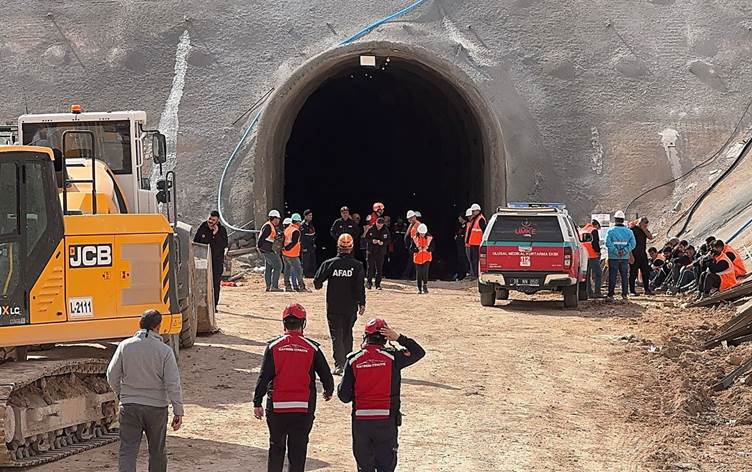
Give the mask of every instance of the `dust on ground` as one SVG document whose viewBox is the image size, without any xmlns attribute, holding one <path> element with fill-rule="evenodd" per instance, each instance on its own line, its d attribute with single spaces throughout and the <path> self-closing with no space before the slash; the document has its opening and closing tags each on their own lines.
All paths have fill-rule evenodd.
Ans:
<svg viewBox="0 0 752 472">
<path fill-rule="evenodd" d="M 419 341 L 428 351 L 425 359 L 403 372 L 403 426 L 400 431 L 399 471 L 523 471 L 743 470 L 749 465 L 752 433 L 747 423 L 751 387 L 740 385 L 714 396 L 705 388 L 731 369 L 721 348 L 704 354 L 698 351 L 707 334 L 727 320 L 725 312 L 683 311 L 670 302 L 642 299 L 624 306 L 588 301 L 577 310 L 563 311 L 558 297 L 544 295 L 499 303 L 495 308 L 481 308 L 475 286 L 470 283 L 433 283 L 429 295 L 418 295 L 412 284 L 385 280 L 383 292 L 369 291 L 367 317 L 384 316 L 392 326 Z M 321 342 L 329 359 L 331 350 L 325 317 L 323 291 L 309 294 L 264 293 L 258 276 L 253 276 L 241 287 L 223 289 L 218 320 L 223 333 L 201 338 L 193 349 L 183 351 L 181 363 L 186 409 L 184 428 L 168 437 L 170 471 L 265 470 L 267 439 L 266 424 L 252 418 L 251 397 L 266 340 L 281 332 L 280 310 L 294 300 L 309 309 L 307 335 Z M 307 471 L 354 471 L 350 445 L 350 406 L 335 400 L 319 403 L 309 447 Z M 117 471 L 116 443 L 41 467 L 37 470 Z M 145 443 L 139 466 L 145 470 Z M 356 334 L 366 320 L 358 319 Z"/>
</svg>

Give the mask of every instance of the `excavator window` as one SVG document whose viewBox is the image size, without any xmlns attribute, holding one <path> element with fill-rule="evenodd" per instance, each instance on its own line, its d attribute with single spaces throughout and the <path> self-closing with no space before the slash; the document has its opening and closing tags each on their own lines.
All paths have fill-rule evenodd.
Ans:
<svg viewBox="0 0 752 472">
<path fill-rule="evenodd" d="M 19 193 L 20 189 L 18 185 L 19 179 L 19 168 L 15 163 L 7 162 L 0 162 L 0 193 L 3 197 L 0 201 L 0 304 L 6 307 L 11 293 L 15 291 L 20 281 L 19 257 L 20 253 L 20 231 L 19 224 L 20 202 Z"/>
<path fill-rule="evenodd" d="M 58 150 L 62 149 L 62 135 L 65 130 L 87 130 L 93 132 L 96 140 L 97 158 L 106 162 L 114 174 L 131 174 L 133 170 L 132 165 L 130 134 L 130 121 L 122 121 L 60 123 L 23 123 L 23 138 L 24 144 L 44 146 Z M 82 142 L 78 148 L 70 142 L 65 145 L 74 155 L 65 156 L 70 158 L 83 157 L 77 153 L 86 151 L 90 144 Z M 82 139 L 78 137 L 74 139 Z"/>
</svg>

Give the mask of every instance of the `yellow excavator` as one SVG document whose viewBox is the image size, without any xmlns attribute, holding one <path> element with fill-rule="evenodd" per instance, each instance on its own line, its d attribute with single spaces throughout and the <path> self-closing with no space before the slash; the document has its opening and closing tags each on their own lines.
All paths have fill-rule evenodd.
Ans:
<svg viewBox="0 0 752 472">
<path fill-rule="evenodd" d="M 178 222 L 174 191 L 174 172 L 159 175 L 167 153 L 165 137 L 158 131 L 145 129 L 146 115 L 141 111 L 84 113 L 75 105 L 70 113 L 26 115 L 19 118 L 18 133 L 21 145 L 0 146 L 0 468 L 34 466 L 116 440 L 117 401 L 104 376 L 111 352 L 100 347 L 101 355 L 81 354 L 80 343 L 123 339 L 135 333 L 142 311 L 153 307 L 163 313 L 162 334 L 177 354 L 180 345 L 189 347 L 195 341 L 197 326 L 191 264 L 190 227 Z M 58 354 L 27 361 L 29 349 L 43 349 L 63 343 L 70 343 L 52 350 Z M 160 202 L 165 212 L 157 210 Z"/>
</svg>

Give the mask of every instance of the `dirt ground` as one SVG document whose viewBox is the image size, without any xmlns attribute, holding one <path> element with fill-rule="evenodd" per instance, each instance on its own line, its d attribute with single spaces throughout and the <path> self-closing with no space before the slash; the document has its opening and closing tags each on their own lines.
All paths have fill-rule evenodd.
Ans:
<svg viewBox="0 0 752 472">
<path fill-rule="evenodd" d="M 473 284 L 435 282 L 429 295 L 417 295 L 411 284 L 386 281 L 382 292 L 369 291 L 366 317 L 384 316 L 394 328 L 417 339 L 427 350 L 426 358 L 403 373 L 403 426 L 400 431 L 399 471 L 595 471 L 684 470 L 745 470 L 752 464 L 752 431 L 748 420 L 729 421 L 733 416 L 750 419 L 750 387 L 742 385 L 713 398 L 704 392 L 704 386 L 732 369 L 721 347 L 716 354 L 696 353 L 698 340 L 727 319 L 724 311 L 680 310 L 672 302 L 639 300 L 624 306 L 589 301 L 574 311 L 563 311 L 559 300 L 549 296 L 524 297 L 489 308 L 481 307 Z M 309 309 L 307 335 L 321 342 L 331 360 L 322 292 L 308 294 L 264 293 L 257 278 L 240 287 L 224 289 L 219 322 L 223 333 L 200 338 L 196 347 L 182 352 L 181 364 L 187 416 L 183 428 L 168 437 L 170 471 L 266 470 L 267 425 L 252 418 L 251 397 L 266 340 L 281 332 L 280 312 L 287 303 L 297 300 Z M 351 471 L 355 469 L 350 447 L 350 407 L 334 399 L 330 403 L 319 402 L 309 448 L 308 471 Z M 114 444 L 35 469 L 41 471 L 117 471 L 117 448 Z M 356 340 L 364 322 L 361 318 L 356 325 Z M 140 461 L 145 468 L 145 444 Z"/>
</svg>

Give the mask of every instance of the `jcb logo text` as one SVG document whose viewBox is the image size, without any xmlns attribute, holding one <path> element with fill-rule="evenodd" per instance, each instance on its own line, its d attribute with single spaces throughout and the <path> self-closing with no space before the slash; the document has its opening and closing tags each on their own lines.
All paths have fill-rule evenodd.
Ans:
<svg viewBox="0 0 752 472">
<path fill-rule="evenodd" d="M 70 246 L 69 251 L 69 267 L 74 268 L 103 267 L 108 267 L 112 266 L 112 246 L 109 244 L 101 245 L 78 245 Z"/>
</svg>

